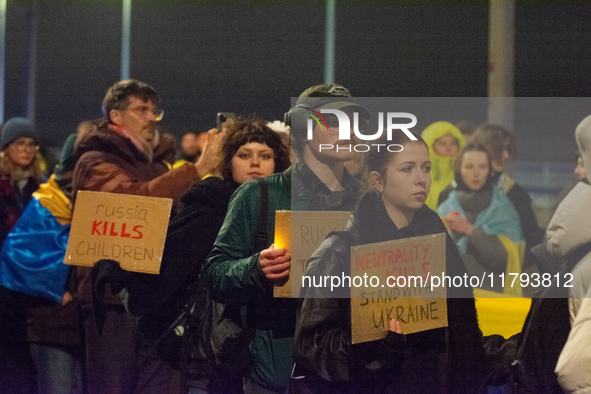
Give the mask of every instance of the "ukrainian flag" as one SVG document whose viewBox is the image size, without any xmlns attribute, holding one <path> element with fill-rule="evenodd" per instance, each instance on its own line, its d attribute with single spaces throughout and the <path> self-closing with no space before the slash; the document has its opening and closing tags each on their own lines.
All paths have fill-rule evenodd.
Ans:
<svg viewBox="0 0 591 394">
<path fill-rule="evenodd" d="M 71 203 L 67 196 L 63 193 L 55 181 L 55 175 L 52 175 L 47 183 L 41 185 L 19 219 L 6 238 L 0 252 L 0 285 L 21 293 L 49 298 L 61 303 L 70 267 L 63 263 L 69 235 L 72 212 Z"/>
</svg>

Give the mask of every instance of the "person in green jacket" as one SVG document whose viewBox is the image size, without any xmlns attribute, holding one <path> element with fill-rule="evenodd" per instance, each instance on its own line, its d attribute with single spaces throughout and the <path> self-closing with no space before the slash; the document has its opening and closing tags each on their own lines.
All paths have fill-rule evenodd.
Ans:
<svg viewBox="0 0 591 394">
<path fill-rule="evenodd" d="M 454 165 L 457 152 L 465 145 L 466 141 L 459 129 L 449 122 L 440 121 L 432 124 L 423 131 L 421 135 L 424 140 L 429 146 L 430 158 L 432 165 L 431 173 L 432 179 L 430 190 L 430 194 L 427 199 L 426 205 L 431 209 L 436 210 L 438 205 L 440 193 L 454 180 Z"/>
<path fill-rule="evenodd" d="M 274 393 L 285 392 L 290 380 L 293 365 L 292 356 L 297 304 L 297 299 L 273 298 L 273 284 L 284 283 L 289 274 L 291 255 L 284 249 L 275 249 L 273 243 L 275 211 L 284 210 L 323 211 L 352 210 L 360 193 L 361 183 L 347 172 L 343 163 L 353 158 L 355 152 L 344 148 L 352 145 L 339 140 L 338 124 L 329 119 L 325 122 L 315 124 L 312 139 L 307 139 L 306 129 L 293 119 L 291 123 L 292 144 L 299 162 L 280 174 L 274 174 L 265 178 L 268 188 L 267 249 L 255 250 L 261 195 L 260 185 L 255 181 L 245 182 L 233 195 L 226 217 L 210 254 L 206 268 L 206 286 L 213 300 L 221 303 L 241 306 L 246 305 L 246 321 L 254 330 L 254 336 L 249 346 L 252 365 L 250 375 L 246 377 L 245 388 L 247 393 Z M 349 91 L 339 84 L 315 85 L 301 94 L 295 107 L 288 114 L 294 117 L 294 112 L 311 110 L 318 111 L 323 108 L 340 109 L 352 119 L 354 110 L 369 118 L 367 111 L 353 100 Z M 319 150 L 320 144 L 342 145 L 343 149 L 335 150 Z"/>
</svg>

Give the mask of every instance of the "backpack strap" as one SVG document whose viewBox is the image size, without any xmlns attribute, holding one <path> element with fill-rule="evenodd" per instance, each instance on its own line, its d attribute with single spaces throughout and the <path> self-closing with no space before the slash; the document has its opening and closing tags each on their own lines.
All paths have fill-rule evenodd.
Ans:
<svg viewBox="0 0 591 394">
<path fill-rule="evenodd" d="M 259 212 L 258 223 L 255 240 L 255 251 L 258 252 L 263 250 L 267 248 L 267 229 L 268 217 L 269 197 L 268 186 L 267 181 L 263 178 L 255 178 L 259 185 L 260 189 L 260 197 Z"/>
</svg>

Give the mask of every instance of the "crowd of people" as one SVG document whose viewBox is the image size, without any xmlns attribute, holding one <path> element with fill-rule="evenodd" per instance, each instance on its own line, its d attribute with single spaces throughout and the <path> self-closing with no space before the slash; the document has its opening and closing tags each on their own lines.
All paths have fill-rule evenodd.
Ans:
<svg viewBox="0 0 591 394">
<path fill-rule="evenodd" d="M 404 322 L 391 317 L 384 339 L 352 345 L 351 299 L 331 296 L 329 288 L 302 288 L 299 298 L 274 298 L 274 287 L 284 285 L 290 276 L 291 250 L 274 245 L 276 211 L 341 211 L 352 212 L 345 231 L 329 234 L 306 264 L 307 276 L 350 275 L 351 246 L 445 233 L 445 273 L 460 277 L 569 270 L 574 276 L 568 308 L 571 319 L 556 358 L 544 359 L 552 371 L 526 370 L 527 378 L 550 382 L 545 389 L 585 393 L 591 385 L 586 363 L 589 273 L 591 235 L 584 217 L 591 193 L 586 170 L 591 164 L 591 117 L 584 120 L 575 131 L 580 154 L 576 173 L 580 181 L 559 206 L 546 232 L 538 227 L 528 193 L 505 172 L 516 155 L 515 135 L 499 126 L 485 123 L 466 135 L 450 122 L 438 121 L 421 132 L 394 130 L 376 143 L 400 145 L 400 151 L 372 149 L 363 154 L 362 165 L 350 142 L 341 139 L 337 117 L 308 124 L 306 114 L 324 109 L 340 110 L 360 127 L 358 116 L 369 118 L 369 114 L 341 84 L 315 85 L 303 92 L 281 126 L 253 116 L 240 116 L 204 133 L 187 132 L 177 150 L 174 139 L 156 127 L 163 114 L 158 94 L 149 84 L 136 80 L 123 80 L 108 88 L 102 104 L 102 118 L 83 122 L 65 142 L 59 162 L 53 171 L 44 170 L 37 131 L 30 121 L 19 117 L 8 120 L 1 128 L 0 185 L 0 393 L 85 393 L 89 394 L 166 393 L 430 393 L 523 392 L 523 378 L 509 369 L 523 355 L 518 348 L 529 338 L 526 329 L 540 316 L 535 302 L 526 314 L 513 317 L 524 331 L 507 334 L 481 322 L 495 320 L 515 298 L 531 297 L 535 289 L 492 282 L 478 293 L 468 285 L 448 288 L 446 327 L 405 334 Z M 94 267 L 64 266 L 63 262 L 78 191 L 91 191 L 170 198 L 173 205 L 159 275 L 125 272 L 116 262 L 100 260 Z M 98 276 L 108 282 L 104 298 L 98 299 L 93 290 Z M 475 297 L 500 296 L 493 309 L 476 301 Z M 347 168 L 362 168 L 361 172 L 352 175 Z"/>
</svg>

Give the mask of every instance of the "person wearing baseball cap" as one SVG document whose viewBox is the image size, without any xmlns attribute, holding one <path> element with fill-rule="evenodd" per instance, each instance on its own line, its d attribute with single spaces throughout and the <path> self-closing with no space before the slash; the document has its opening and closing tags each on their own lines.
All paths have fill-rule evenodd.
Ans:
<svg viewBox="0 0 591 394">
<path fill-rule="evenodd" d="M 361 112 L 362 118 L 369 119 L 369 113 L 363 106 L 359 105 L 351 95 L 348 89 L 338 84 L 325 84 L 323 85 L 315 85 L 305 90 L 299 97 L 296 103 L 296 107 L 298 106 L 305 105 L 313 108 L 317 110 L 324 109 L 341 109 L 350 107 L 355 110 Z"/>
<path fill-rule="evenodd" d="M 246 377 L 245 389 L 247 393 L 274 393 L 285 392 L 289 383 L 293 365 L 292 357 L 297 305 L 297 299 L 273 297 L 273 285 L 283 285 L 289 277 L 291 257 L 285 248 L 274 248 L 275 211 L 282 210 L 307 211 L 351 211 L 360 195 L 361 183 L 347 172 L 344 163 L 352 159 L 355 154 L 351 140 L 340 140 L 338 117 L 330 118 L 328 113 L 322 114 L 325 119 L 314 123 L 309 133 L 306 119 L 318 118 L 317 114 L 322 108 L 339 110 L 353 120 L 353 113 L 357 112 L 368 118 L 367 110 L 355 102 L 348 89 L 339 84 L 314 85 L 301 94 L 297 105 L 285 115 L 286 124 L 291 126 L 292 146 L 298 157 L 298 162 L 282 173 L 272 175 L 265 178 L 266 189 L 256 181 L 246 182 L 236 191 L 206 266 L 206 284 L 211 296 L 216 302 L 235 305 L 246 305 L 248 324 L 255 330 L 248 349 L 252 366 Z M 257 229 L 260 207 L 268 196 L 267 223 L 266 248 L 256 250 L 258 234 Z M 322 149 L 329 145 L 334 149 Z"/>
</svg>

